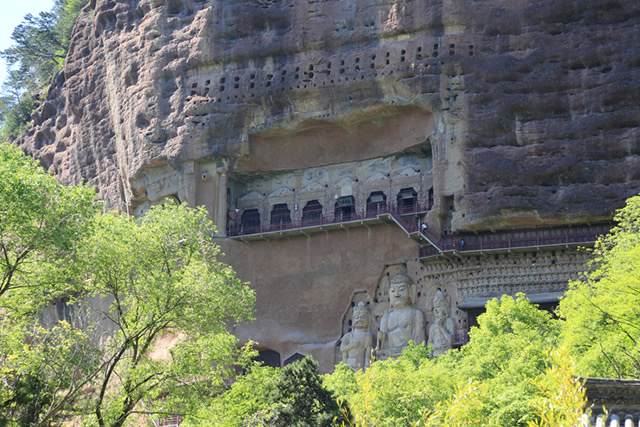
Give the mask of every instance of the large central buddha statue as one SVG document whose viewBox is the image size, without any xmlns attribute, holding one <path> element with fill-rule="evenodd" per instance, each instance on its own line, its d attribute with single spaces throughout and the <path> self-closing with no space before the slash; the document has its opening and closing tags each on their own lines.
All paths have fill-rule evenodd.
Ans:
<svg viewBox="0 0 640 427">
<path fill-rule="evenodd" d="M 405 274 L 398 274 L 391 279 L 389 288 L 390 308 L 382 317 L 377 338 L 376 356 L 380 359 L 384 359 L 401 355 L 404 348 L 408 346 L 409 341 L 420 344 L 425 342 L 425 321 L 423 313 L 414 306 L 416 299 L 416 287 L 412 280 Z"/>
</svg>

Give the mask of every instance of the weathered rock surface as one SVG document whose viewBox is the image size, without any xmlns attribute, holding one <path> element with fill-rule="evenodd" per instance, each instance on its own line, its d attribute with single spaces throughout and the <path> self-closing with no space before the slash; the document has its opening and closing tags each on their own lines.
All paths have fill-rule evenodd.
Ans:
<svg viewBox="0 0 640 427">
<path fill-rule="evenodd" d="M 168 197 L 207 207 L 223 235 L 226 226 L 282 227 L 283 220 L 300 224 L 309 206 L 320 206 L 322 219 L 364 214 L 387 204 L 400 205 L 414 191 L 413 202 L 431 208 L 425 219 L 430 231 L 482 231 L 603 221 L 640 189 L 640 5 L 636 0 L 537 0 L 117 0 L 92 0 L 77 23 L 68 59 L 34 118 L 34 126 L 19 142 L 66 184 L 86 180 L 96 186 L 111 207 L 136 213 Z M 425 315 L 427 327 L 436 321 L 432 302 L 435 289 L 443 289 L 452 297 L 451 315 L 455 322 L 454 343 L 458 342 L 488 298 L 520 291 L 550 304 L 580 272 L 587 255 L 562 242 L 554 246 L 417 259 L 418 244 L 392 223 L 369 217 L 369 221 L 307 231 L 300 229 L 242 242 L 243 236 L 220 240 L 229 262 L 257 290 L 256 323 L 234 330 L 241 341 L 258 340 L 260 349 L 283 362 L 311 353 L 327 372 L 340 358 L 339 339 L 350 330 L 351 308 L 361 301 L 371 306 L 373 332 L 389 304 L 387 279 L 403 270 L 417 283 L 417 306 Z"/>
<path fill-rule="evenodd" d="M 640 144 L 638 133 L 640 114 L 640 4 L 634 0 L 528 1 L 394 0 L 93 0 L 79 20 L 66 64 L 51 86 L 47 99 L 34 116 L 35 126 L 20 142 L 64 182 L 90 181 L 115 208 L 130 209 L 170 194 L 196 204 L 192 182 L 198 161 L 224 158 L 231 170 L 250 172 L 301 168 L 382 156 L 421 144 L 432 148 L 435 203 L 433 222 L 447 213 L 445 198 L 454 197 L 453 230 L 468 230 L 604 220 L 628 197 L 640 191 Z"/>
</svg>

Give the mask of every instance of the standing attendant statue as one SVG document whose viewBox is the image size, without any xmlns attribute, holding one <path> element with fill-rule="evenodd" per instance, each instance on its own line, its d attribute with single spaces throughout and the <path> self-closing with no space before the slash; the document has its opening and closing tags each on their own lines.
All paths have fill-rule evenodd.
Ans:
<svg viewBox="0 0 640 427">
<path fill-rule="evenodd" d="M 449 308 L 449 299 L 445 293 L 439 288 L 433 298 L 433 311 L 435 319 L 435 323 L 430 326 L 429 331 L 429 335 L 427 344 L 432 346 L 433 350 L 433 355 L 436 356 L 443 354 L 447 351 L 452 348 L 453 338 L 455 323 L 454 319 L 450 317 Z"/>
<path fill-rule="evenodd" d="M 406 274 L 399 274 L 392 278 L 389 291 L 390 303 L 391 307 L 382 317 L 377 338 L 376 356 L 381 359 L 400 356 L 411 340 L 417 345 L 425 342 L 425 321 L 423 313 L 414 306 L 416 299 L 416 286 Z"/>
<path fill-rule="evenodd" d="M 347 364 L 354 370 L 366 370 L 370 363 L 370 359 L 373 346 L 373 335 L 369 330 L 369 312 L 364 302 L 361 302 L 353 308 L 352 320 L 353 330 L 344 335 L 340 347 L 340 351 L 342 355 L 342 361 Z"/>
</svg>

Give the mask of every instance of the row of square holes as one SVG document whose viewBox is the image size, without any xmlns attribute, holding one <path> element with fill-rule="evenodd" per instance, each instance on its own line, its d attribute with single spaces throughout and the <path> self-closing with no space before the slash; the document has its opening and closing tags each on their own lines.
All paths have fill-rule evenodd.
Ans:
<svg viewBox="0 0 640 427">
<path fill-rule="evenodd" d="M 307 71 L 303 72 L 309 79 L 314 78 L 314 65 L 310 64 Z M 219 93 L 225 90 L 226 77 L 222 76 L 220 79 Z M 422 60 L 422 47 L 418 46 L 416 50 L 415 60 Z M 267 74 L 266 79 L 265 86 L 270 88 L 274 74 Z M 255 88 L 255 73 L 251 73 L 250 78 L 249 89 Z M 240 77 L 235 75 L 233 85 L 235 90 L 240 88 Z M 356 57 L 354 71 L 361 71 L 360 66 L 360 58 Z M 374 61 L 377 57 L 374 53 L 371 57 L 370 69 L 376 69 Z M 332 62 L 327 62 L 327 69 L 322 72 L 328 75 L 331 73 Z M 401 53 L 400 62 L 405 62 L 406 54 L 406 50 L 402 48 Z M 432 57 L 438 57 L 438 45 L 434 43 L 434 48 Z M 450 44 L 449 55 L 455 55 L 455 44 Z M 281 82 L 284 83 L 287 70 L 281 70 Z M 300 67 L 296 67 L 295 72 L 294 79 L 299 79 Z M 390 65 L 390 52 L 386 52 L 386 65 Z M 473 56 L 474 45 L 469 45 L 469 56 Z M 192 89 L 197 89 L 198 83 L 196 82 L 192 84 Z M 340 68 L 340 74 L 344 74 L 347 68 Z M 345 66 L 345 60 L 340 60 L 340 66 Z M 205 85 L 210 86 L 211 80 L 207 80 Z M 209 93 L 209 88 L 205 88 L 205 95 Z M 191 95 L 196 95 L 196 91 L 192 90 Z M 394 71 L 390 71 L 390 76 Z M 346 77 L 345 81 L 350 80 Z M 360 79 L 364 79 L 363 75 Z M 334 83 L 333 79 L 330 83 Z M 308 86 L 304 85 L 305 89 Z M 299 84 L 297 87 L 300 88 Z"/>
</svg>

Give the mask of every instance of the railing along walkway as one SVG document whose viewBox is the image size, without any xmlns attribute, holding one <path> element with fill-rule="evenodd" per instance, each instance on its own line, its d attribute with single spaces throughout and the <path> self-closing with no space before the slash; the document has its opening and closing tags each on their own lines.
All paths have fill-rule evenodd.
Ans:
<svg viewBox="0 0 640 427">
<path fill-rule="evenodd" d="M 420 204 L 416 204 L 408 208 L 399 208 L 385 204 L 376 204 L 375 208 L 369 209 L 365 212 L 360 214 L 354 213 L 346 215 L 336 215 L 332 216 L 324 215 L 315 215 L 311 217 L 296 221 L 287 220 L 281 221 L 276 224 L 239 225 L 230 227 L 227 232 L 229 237 L 237 237 L 276 233 L 276 234 L 292 230 L 299 230 L 303 231 L 307 229 L 327 226 L 362 222 L 367 221 L 378 220 L 380 216 L 391 214 L 400 217 L 404 215 L 415 217 L 415 215 L 425 213 L 429 210 L 430 206 L 424 206 Z"/>
<path fill-rule="evenodd" d="M 595 242 L 599 236 L 608 233 L 612 224 L 587 225 L 568 227 L 534 228 L 492 232 L 448 234 L 440 235 L 431 231 L 418 221 L 418 215 L 427 212 L 432 207 L 416 204 L 409 208 L 401 209 L 389 204 L 376 204 L 373 209 L 370 205 L 365 213 L 333 216 L 319 215 L 297 221 L 282 221 L 277 224 L 231 227 L 228 231 L 228 236 L 237 238 L 261 236 L 265 238 L 269 235 L 298 231 L 304 234 L 315 231 L 314 229 L 327 231 L 332 226 L 343 227 L 350 225 L 355 226 L 380 220 L 393 221 L 416 241 L 429 243 L 419 249 L 419 258 L 426 258 L 454 252 L 474 252 L 501 251 L 519 248 L 533 248 L 582 244 L 589 244 Z"/>
<path fill-rule="evenodd" d="M 436 256 L 446 252 L 471 252 L 500 251 L 518 248 L 535 248 L 553 246 L 564 246 L 580 244 L 589 244 L 595 242 L 600 235 L 605 234 L 611 229 L 612 224 L 600 224 L 569 227 L 540 228 L 500 231 L 489 233 L 465 233 L 444 235 L 439 237 L 427 230 L 418 231 L 432 244 L 420 248 L 419 253 L 420 258 Z"/>
</svg>

